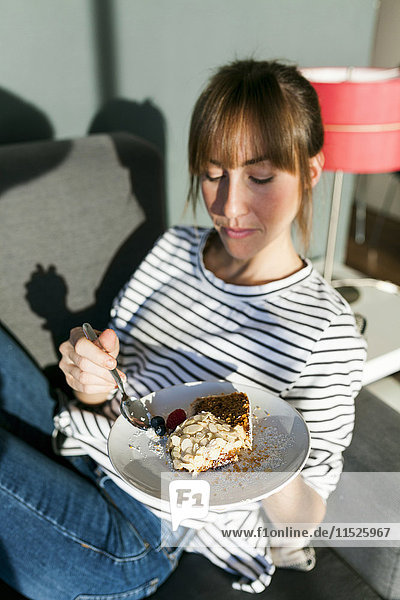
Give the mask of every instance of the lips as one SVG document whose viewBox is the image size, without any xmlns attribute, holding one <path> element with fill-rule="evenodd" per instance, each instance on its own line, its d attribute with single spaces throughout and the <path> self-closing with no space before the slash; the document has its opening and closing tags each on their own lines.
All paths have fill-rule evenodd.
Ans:
<svg viewBox="0 0 400 600">
<path fill-rule="evenodd" d="M 222 227 L 222 230 L 225 235 L 230 238 L 235 239 L 242 239 L 247 237 L 255 233 L 256 229 L 236 228 L 232 228 Z"/>
</svg>

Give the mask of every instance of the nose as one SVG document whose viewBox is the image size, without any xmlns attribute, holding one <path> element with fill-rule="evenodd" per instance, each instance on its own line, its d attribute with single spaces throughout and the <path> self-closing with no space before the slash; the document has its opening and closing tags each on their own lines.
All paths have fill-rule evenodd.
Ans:
<svg viewBox="0 0 400 600">
<path fill-rule="evenodd" d="M 228 219 L 236 219 L 243 215 L 247 214 L 248 210 L 248 200 L 246 190 L 244 185 L 240 178 L 234 175 L 229 175 L 225 180 L 219 191 L 219 202 L 224 216 Z"/>
</svg>

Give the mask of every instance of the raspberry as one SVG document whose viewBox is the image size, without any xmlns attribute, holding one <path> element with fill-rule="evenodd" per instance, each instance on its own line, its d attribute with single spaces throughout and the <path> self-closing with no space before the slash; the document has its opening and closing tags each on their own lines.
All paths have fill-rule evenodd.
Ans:
<svg viewBox="0 0 400 600">
<path fill-rule="evenodd" d="M 182 409 L 177 409 L 170 413 L 167 419 L 166 424 L 168 429 L 173 430 L 186 419 L 186 414 L 184 410 Z"/>
</svg>

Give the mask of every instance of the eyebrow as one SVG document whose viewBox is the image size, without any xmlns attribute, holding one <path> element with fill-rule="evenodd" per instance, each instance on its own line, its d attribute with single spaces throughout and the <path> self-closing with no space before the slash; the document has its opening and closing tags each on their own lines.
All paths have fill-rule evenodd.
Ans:
<svg viewBox="0 0 400 600">
<path fill-rule="evenodd" d="M 263 156 L 265 157 L 259 157 L 250 159 L 246 161 L 240 166 L 247 166 L 267 161 L 267 157 Z M 221 164 L 218 160 L 210 159 L 210 163 L 222 168 L 222 162 Z"/>
</svg>

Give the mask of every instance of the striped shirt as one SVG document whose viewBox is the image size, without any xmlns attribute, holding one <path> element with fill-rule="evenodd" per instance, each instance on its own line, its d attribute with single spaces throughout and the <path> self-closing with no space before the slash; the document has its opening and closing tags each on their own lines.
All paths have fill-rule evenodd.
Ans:
<svg viewBox="0 0 400 600">
<path fill-rule="evenodd" d="M 338 482 L 342 468 L 342 452 L 350 444 L 354 422 L 354 399 L 361 387 L 362 371 L 366 355 L 366 344 L 357 329 L 352 311 L 346 302 L 314 269 L 308 259 L 300 271 L 284 279 L 257 286 L 240 286 L 224 282 L 205 268 L 202 252 L 211 230 L 191 227 L 173 227 L 161 237 L 117 297 L 112 307 L 110 324 L 120 339 L 119 365 L 128 377 L 127 394 L 139 397 L 168 386 L 191 381 L 224 379 L 236 384 L 256 385 L 290 402 L 303 415 L 311 433 L 311 452 L 300 475 L 325 501 Z M 204 527 L 197 535 L 203 538 L 198 550 L 225 569 L 242 574 L 241 590 L 260 591 L 267 585 L 273 569 L 265 551 L 257 555 L 269 564 L 261 570 L 246 542 L 237 540 L 237 550 L 245 548 L 253 558 L 250 570 L 240 569 L 227 548 L 227 539 L 219 539 L 216 524 Z M 105 440 L 112 421 L 119 413 L 117 402 L 110 401 L 103 420 L 82 433 L 80 442 L 76 437 L 76 428 L 56 426 L 68 435 L 63 452 L 70 453 L 78 452 L 86 442 L 97 449 L 96 460 L 108 473 L 113 472 L 110 463 L 100 455 L 106 452 Z M 249 510 L 240 521 L 262 519 L 262 515 Z M 122 480 L 112 473 L 117 483 L 124 487 Z M 207 548 L 207 535 L 215 541 Z M 225 514 L 225 524 L 234 520 Z"/>
</svg>

